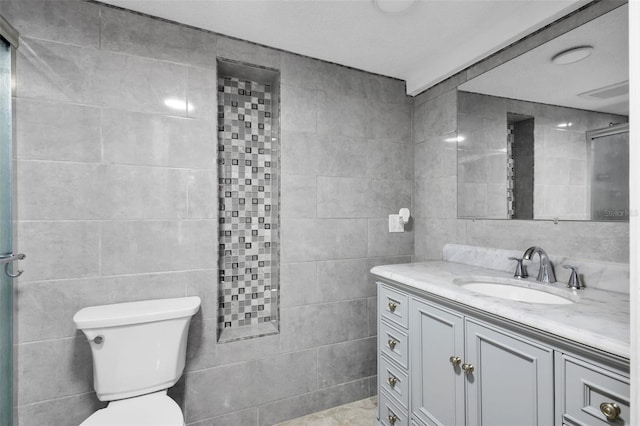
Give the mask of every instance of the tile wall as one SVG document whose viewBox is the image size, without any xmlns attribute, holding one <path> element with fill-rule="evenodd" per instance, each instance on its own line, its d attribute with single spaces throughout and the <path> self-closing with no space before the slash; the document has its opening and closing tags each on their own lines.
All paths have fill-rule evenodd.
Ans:
<svg viewBox="0 0 640 426">
<path fill-rule="evenodd" d="M 110 8 L 94 2 L 67 1 L 2 0 L 0 12 L 21 34 L 17 58 L 16 248 L 29 256 L 20 266 L 26 272 L 16 283 L 16 417 L 21 425 L 78 424 L 101 404 L 92 392 L 92 365 L 87 341 L 75 331 L 71 318 L 80 307 L 153 298 L 199 295 L 204 302 L 191 327 L 185 376 L 171 392 L 183 407 L 188 425 L 266 425 L 366 397 L 375 392 L 376 289 L 367 272 L 373 265 L 409 261 L 414 247 L 413 232 L 388 234 L 387 215 L 411 204 L 412 179 L 411 101 L 405 96 L 404 83 Z M 282 183 L 281 216 L 281 330 L 277 335 L 223 344 L 217 342 L 218 213 L 216 152 L 217 108 L 216 58 L 220 57 L 281 70 Z"/>
</svg>

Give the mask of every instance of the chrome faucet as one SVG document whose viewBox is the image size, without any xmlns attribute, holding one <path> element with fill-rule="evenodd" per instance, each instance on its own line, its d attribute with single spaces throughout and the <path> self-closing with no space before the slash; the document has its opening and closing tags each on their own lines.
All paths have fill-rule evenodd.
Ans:
<svg viewBox="0 0 640 426">
<path fill-rule="evenodd" d="M 536 280 L 543 283 L 555 283 L 556 281 L 555 275 L 552 264 L 547 255 L 545 251 L 540 247 L 536 246 L 532 246 L 525 251 L 523 255 L 523 260 L 531 260 L 531 257 L 537 253 L 540 259 L 540 265 L 538 274 Z"/>
</svg>

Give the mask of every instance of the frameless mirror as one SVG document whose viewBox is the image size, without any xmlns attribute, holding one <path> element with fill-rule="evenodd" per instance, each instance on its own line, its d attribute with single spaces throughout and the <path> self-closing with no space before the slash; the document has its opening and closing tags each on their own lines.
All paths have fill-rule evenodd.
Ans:
<svg viewBox="0 0 640 426">
<path fill-rule="evenodd" d="M 518 57 L 458 86 L 458 218 L 590 220 L 605 221 L 624 221 L 629 219 L 628 78 L 628 5 L 623 5 Z"/>
</svg>

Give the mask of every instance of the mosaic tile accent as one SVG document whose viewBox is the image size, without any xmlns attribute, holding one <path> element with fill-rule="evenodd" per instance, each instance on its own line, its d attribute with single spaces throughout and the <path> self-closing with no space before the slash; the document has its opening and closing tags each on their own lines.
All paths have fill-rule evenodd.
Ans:
<svg viewBox="0 0 640 426">
<path fill-rule="evenodd" d="M 219 205 L 219 297 L 218 326 L 220 330 L 277 321 L 278 312 L 272 293 L 277 287 L 275 271 L 278 266 L 277 252 L 278 238 L 278 144 L 272 133 L 272 86 L 230 77 L 218 78 L 218 141 L 219 183 L 218 187 Z"/>
<path fill-rule="evenodd" d="M 513 124 L 508 124 L 507 129 L 507 190 L 508 218 L 513 218 L 515 214 L 514 207 L 514 193 L 515 185 L 514 162 L 513 150 L 514 140 L 514 133 L 515 129 Z"/>
</svg>

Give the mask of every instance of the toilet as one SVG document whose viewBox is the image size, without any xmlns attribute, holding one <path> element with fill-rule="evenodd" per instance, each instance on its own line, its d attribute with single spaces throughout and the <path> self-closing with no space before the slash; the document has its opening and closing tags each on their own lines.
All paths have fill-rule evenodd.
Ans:
<svg viewBox="0 0 640 426">
<path fill-rule="evenodd" d="M 178 404 L 167 395 L 167 390 L 178 381 L 184 371 L 188 330 L 192 316 L 198 311 L 201 301 L 199 297 L 150 300 L 89 307 L 79 310 L 73 318 L 76 327 L 83 332 L 89 341 L 93 358 L 94 388 L 100 401 L 108 401 L 107 407 L 96 411 L 79 426 L 184 426 L 184 417 Z"/>
</svg>

